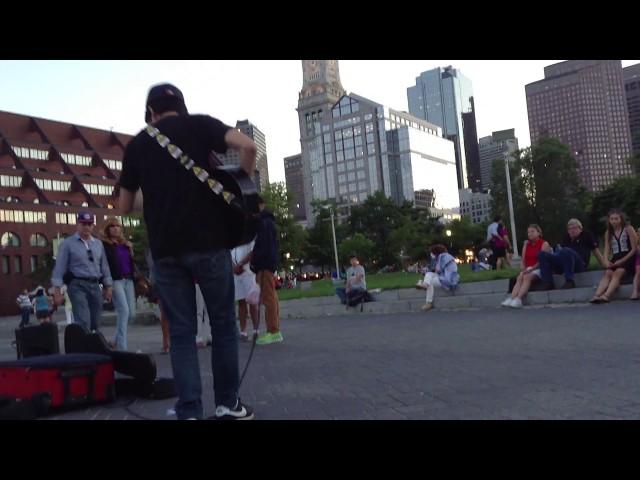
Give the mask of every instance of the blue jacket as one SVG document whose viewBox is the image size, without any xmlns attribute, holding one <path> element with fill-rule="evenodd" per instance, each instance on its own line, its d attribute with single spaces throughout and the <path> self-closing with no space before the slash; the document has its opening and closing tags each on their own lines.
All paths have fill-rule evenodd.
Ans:
<svg viewBox="0 0 640 480">
<path fill-rule="evenodd" d="M 457 265 L 453 256 L 448 253 L 443 253 L 438 256 L 436 263 L 436 271 L 442 287 L 448 290 L 455 289 L 460 280 Z"/>
<path fill-rule="evenodd" d="M 258 228 L 254 247 L 251 260 L 251 269 L 255 272 L 265 270 L 273 272 L 277 270 L 279 262 L 279 245 L 277 231 L 273 214 L 265 209 L 260 214 L 260 221 Z"/>
</svg>

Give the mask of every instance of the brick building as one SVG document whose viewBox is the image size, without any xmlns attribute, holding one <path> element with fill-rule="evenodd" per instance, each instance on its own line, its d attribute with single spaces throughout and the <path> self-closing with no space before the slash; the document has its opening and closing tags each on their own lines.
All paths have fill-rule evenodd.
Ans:
<svg viewBox="0 0 640 480">
<path fill-rule="evenodd" d="M 66 236 L 76 231 L 76 213 L 83 208 L 95 214 L 98 227 L 117 207 L 117 182 L 121 168 L 125 146 L 132 137 L 128 135 L 1 111 L 0 113 L 0 316 L 19 312 L 14 300 L 22 289 L 35 287 L 29 277 L 46 255 L 52 253 L 54 244 Z M 138 220 L 123 218 L 125 228 Z"/>
</svg>

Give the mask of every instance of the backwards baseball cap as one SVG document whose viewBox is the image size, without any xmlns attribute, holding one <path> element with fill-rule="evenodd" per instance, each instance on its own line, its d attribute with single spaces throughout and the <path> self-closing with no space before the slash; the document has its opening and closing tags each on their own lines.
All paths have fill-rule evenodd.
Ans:
<svg viewBox="0 0 640 480">
<path fill-rule="evenodd" d="M 89 212 L 83 211 L 85 212 L 79 212 L 77 216 L 77 223 L 89 223 L 93 224 L 94 222 L 94 215 Z"/>
<path fill-rule="evenodd" d="M 149 105 L 160 100 L 169 99 L 177 99 L 181 105 L 178 113 L 184 114 L 188 113 L 185 105 L 183 93 L 175 86 L 168 83 L 152 86 L 148 93 L 145 112 L 145 120 L 147 123 L 151 120 L 148 108 Z"/>
</svg>

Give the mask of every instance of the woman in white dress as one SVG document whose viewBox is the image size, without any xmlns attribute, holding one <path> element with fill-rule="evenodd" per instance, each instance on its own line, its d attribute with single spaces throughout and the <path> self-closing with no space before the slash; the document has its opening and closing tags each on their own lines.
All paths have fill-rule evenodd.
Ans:
<svg viewBox="0 0 640 480">
<path fill-rule="evenodd" d="M 240 337 L 241 341 L 248 341 L 247 326 L 247 310 L 249 310 L 252 321 L 254 334 L 258 334 L 259 322 L 259 314 L 258 305 L 252 305 L 247 303 L 246 299 L 255 283 L 255 275 L 250 269 L 250 265 L 251 257 L 255 242 L 255 240 L 247 244 L 241 245 L 231 250 L 232 263 L 233 267 L 235 287 L 235 300 L 238 301 L 239 309 Z"/>
</svg>

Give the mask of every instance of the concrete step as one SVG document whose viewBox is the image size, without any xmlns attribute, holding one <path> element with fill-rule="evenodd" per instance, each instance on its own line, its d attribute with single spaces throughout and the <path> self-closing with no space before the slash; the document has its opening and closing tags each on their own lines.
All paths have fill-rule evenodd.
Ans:
<svg viewBox="0 0 640 480">
<path fill-rule="evenodd" d="M 473 308 L 501 308 L 500 304 L 507 296 L 506 292 L 492 293 L 465 295 L 444 296 L 435 298 L 434 303 L 435 307 L 440 310 L 449 310 Z M 524 306 L 575 303 L 586 303 L 591 299 L 595 291 L 595 287 L 582 287 L 568 290 L 559 290 L 532 292 L 525 297 Z M 294 308 L 283 301 L 280 311 L 282 318 L 305 318 L 327 316 L 342 315 L 361 312 L 359 307 L 347 309 L 344 305 L 339 304 L 336 297 L 332 305 L 308 305 L 303 308 Z M 363 313 L 374 314 L 405 313 L 418 312 L 425 302 L 424 294 L 419 298 L 413 298 L 401 300 L 383 300 L 364 304 Z M 630 298 L 632 285 L 622 285 L 614 296 L 613 300 L 624 300 Z"/>
<path fill-rule="evenodd" d="M 435 298 L 442 298 L 475 295 L 502 294 L 506 295 L 508 289 L 509 279 L 482 282 L 460 283 L 454 294 L 439 288 L 435 292 Z M 424 298 L 425 291 L 414 288 L 404 288 L 406 289 L 387 290 L 375 295 L 379 302 L 411 301 Z M 328 306 L 336 304 L 337 296 L 314 297 L 281 302 L 281 307 L 304 308 L 311 306 Z M 596 287 L 603 275 L 603 270 L 575 274 L 576 287 Z M 554 275 L 554 286 L 559 289 L 565 282 L 563 275 Z"/>
</svg>

